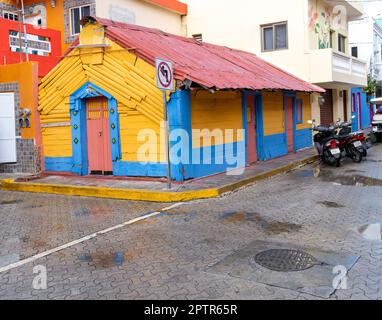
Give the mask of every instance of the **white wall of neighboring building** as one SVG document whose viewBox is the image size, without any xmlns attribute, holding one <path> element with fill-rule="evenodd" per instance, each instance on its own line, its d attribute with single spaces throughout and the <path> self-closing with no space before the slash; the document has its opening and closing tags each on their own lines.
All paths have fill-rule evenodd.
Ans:
<svg viewBox="0 0 382 320">
<path fill-rule="evenodd" d="M 333 89 L 333 102 L 334 118 L 343 117 L 343 101 L 342 94 L 343 90 L 347 90 L 350 99 L 350 90 L 352 86 L 366 85 L 366 63 L 357 59 L 352 59 L 348 51 L 348 19 L 353 20 L 362 14 L 362 5 L 340 0 L 225 0 L 184 0 L 188 5 L 188 16 L 186 17 L 187 35 L 202 34 L 203 41 L 224 45 L 254 53 L 303 79 L 329 89 Z M 262 52 L 262 43 L 261 26 L 266 24 L 280 22 L 288 22 L 288 48 L 281 50 Z M 345 53 L 338 53 L 338 33 L 346 37 Z M 313 115 L 319 121 L 319 109 L 317 96 L 313 96 Z M 330 29 L 333 33 L 333 47 L 330 48 L 328 33 L 330 34 Z M 315 28 L 317 23 L 319 27 Z"/>
<path fill-rule="evenodd" d="M 363 60 L 367 61 L 369 73 L 378 81 L 382 81 L 382 29 L 371 15 L 366 14 L 358 20 L 349 23 L 349 51 L 353 47 L 358 47 L 358 57 Z M 372 12 L 376 14 L 376 11 Z"/>
<path fill-rule="evenodd" d="M 186 35 L 182 23 L 182 18 L 180 14 L 160 7 L 141 0 L 96 0 L 96 14 L 100 17 L 122 22 L 135 24 L 152 28 L 156 28 L 164 31 L 178 35 Z"/>
<path fill-rule="evenodd" d="M 187 33 L 189 37 L 195 34 L 203 34 L 203 41 L 235 48 L 255 53 L 289 71 L 303 78 L 307 78 L 307 59 L 304 55 L 307 35 L 303 24 L 307 22 L 307 6 L 304 12 L 304 3 L 308 0 L 294 0 L 290 1 L 278 0 L 242 0 L 238 1 L 224 0 L 183 0 L 188 4 L 187 29 Z M 289 45 L 288 50 L 281 50 L 278 52 L 272 52 L 272 56 L 265 54 L 261 55 L 261 36 L 260 25 L 282 21 L 288 21 Z M 301 39 L 301 41 L 294 41 L 297 39 Z"/>
<path fill-rule="evenodd" d="M 378 0 L 379 1 L 363 1 L 363 6 L 365 14 L 369 15 L 367 16 L 375 17 L 381 14 L 382 14 L 382 2 Z"/>
<path fill-rule="evenodd" d="M 328 79 L 331 75 L 331 69 L 317 68 L 316 72 L 326 72 L 322 77 L 315 75 L 314 80 L 311 76 L 311 65 L 315 63 L 312 59 L 311 52 L 319 49 L 318 42 L 322 41 L 329 47 L 328 38 L 322 34 L 324 29 L 334 31 L 333 38 L 333 50 L 337 51 L 337 43 L 338 33 L 348 37 L 347 19 L 350 15 L 353 19 L 360 8 L 347 4 L 347 10 L 332 10 L 338 2 L 341 6 L 344 1 L 312 0 L 240 0 L 236 1 L 228 0 L 184 0 L 188 5 L 189 13 L 187 17 L 187 35 L 202 34 L 204 41 L 236 48 L 255 53 L 267 60 L 304 79 L 312 82 L 316 79 Z M 269 23 L 284 22 L 288 22 L 288 49 L 268 52 L 262 52 L 261 41 L 261 26 Z M 319 56 L 314 56 L 318 62 L 324 58 L 331 61 L 330 54 L 326 55 L 321 51 Z M 349 77 L 347 83 L 358 83 L 359 79 Z M 317 22 L 321 25 L 317 33 L 314 27 Z M 313 19 L 314 23 L 310 24 Z"/>
</svg>

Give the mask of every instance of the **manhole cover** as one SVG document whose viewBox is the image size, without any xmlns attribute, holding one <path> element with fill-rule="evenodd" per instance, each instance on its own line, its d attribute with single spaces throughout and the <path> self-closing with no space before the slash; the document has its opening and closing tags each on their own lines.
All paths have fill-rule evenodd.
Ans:
<svg viewBox="0 0 382 320">
<path fill-rule="evenodd" d="M 285 272 L 292 271 L 300 271 L 308 269 L 316 265 L 321 265 L 323 264 L 311 255 L 303 251 L 298 250 L 284 249 L 271 249 L 269 250 L 263 251 L 257 254 L 252 258 L 255 262 L 263 267 L 275 271 L 281 271 Z"/>
</svg>

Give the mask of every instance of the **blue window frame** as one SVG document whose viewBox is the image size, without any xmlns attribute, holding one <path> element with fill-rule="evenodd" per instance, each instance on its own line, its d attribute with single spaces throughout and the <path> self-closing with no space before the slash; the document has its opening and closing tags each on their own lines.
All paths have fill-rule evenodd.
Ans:
<svg viewBox="0 0 382 320">
<path fill-rule="evenodd" d="M 301 99 L 297 99 L 297 105 L 296 120 L 296 124 L 301 124 L 303 121 L 303 100 Z"/>
</svg>

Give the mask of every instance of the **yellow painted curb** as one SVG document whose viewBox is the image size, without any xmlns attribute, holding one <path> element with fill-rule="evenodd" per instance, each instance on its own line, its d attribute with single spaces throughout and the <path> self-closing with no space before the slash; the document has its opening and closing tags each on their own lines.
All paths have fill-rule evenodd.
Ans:
<svg viewBox="0 0 382 320">
<path fill-rule="evenodd" d="M 249 184 L 262 180 L 316 160 L 318 156 L 313 156 L 303 160 L 294 162 L 285 166 L 257 175 L 217 188 L 206 189 L 177 192 L 156 191 L 150 190 L 113 188 L 90 186 L 81 186 L 67 185 L 51 184 L 27 182 L 16 182 L 12 179 L 5 179 L 1 181 L 1 190 L 25 192 L 46 193 L 53 194 L 77 196 L 131 200 L 147 201 L 154 202 L 178 202 L 217 197 L 225 193 L 230 192 Z"/>
</svg>

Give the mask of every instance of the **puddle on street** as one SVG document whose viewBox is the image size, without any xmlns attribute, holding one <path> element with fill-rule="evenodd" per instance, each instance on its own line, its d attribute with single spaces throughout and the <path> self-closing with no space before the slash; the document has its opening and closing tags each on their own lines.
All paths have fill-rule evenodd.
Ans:
<svg viewBox="0 0 382 320">
<path fill-rule="evenodd" d="M 376 163 L 381 163 L 382 161 L 382 160 L 368 159 L 366 159 L 366 161 Z"/>
<path fill-rule="evenodd" d="M 380 179 L 365 176 L 360 174 L 346 175 L 336 174 L 331 171 L 327 170 L 320 170 L 320 171 L 317 177 L 322 181 L 329 182 L 333 183 L 337 185 L 352 186 L 382 186 L 382 180 Z M 356 170 L 350 170 L 344 171 L 348 173 L 352 173 L 363 172 Z"/>
<path fill-rule="evenodd" d="M 56 224 L 52 225 L 51 231 L 54 232 L 60 231 L 64 229 L 64 224 L 60 223 L 58 224 Z"/>
<path fill-rule="evenodd" d="M 17 254 L 6 254 L 8 255 L 4 255 L 0 256 L 0 267 L 6 266 L 10 264 L 14 263 L 20 260 L 20 256 Z"/>
<path fill-rule="evenodd" d="M 21 203 L 24 201 L 20 199 L 13 199 L 11 200 L 4 200 L 0 201 L 0 205 L 4 205 L 15 204 Z"/>
<path fill-rule="evenodd" d="M 366 171 L 361 170 L 349 169 L 344 171 L 347 173 L 363 173 Z"/>
<path fill-rule="evenodd" d="M 365 239 L 370 240 L 382 240 L 382 230 L 381 223 L 376 223 L 372 224 L 367 224 L 362 226 L 358 228 L 358 231 Z"/>
<path fill-rule="evenodd" d="M 113 212 L 108 208 L 97 207 L 95 208 L 81 208 L 72 212 L 72 216 L 73 215 L 76 217 L 81 217 L 95 215 L 105 215 L 110 214 Z"/>
<path fill-rule="evenodd" d="M 362 175 L 365 171 L 354 169 L 348 169 L 343 171 L 344 174 L 339 173 L 339 174 L 334 173 L 331 169 L 323 169 L 320 167 L 316 167 L 310 170 L 300 170 L 296 171 L 295 176 L 302 178 L 308 178 L 312 177 L 317 178 L 324 182 L 330 182 L 336 185 L 353 186 L 382 186 L 382 180 L 380 179 L 369 177 Z M 368 160 L 371 161 L 378 161 L 376 160 Z"/>
<path fill-rule="evenodd" d="M 311 169 L 307 169 L 297 170 L 296 171 L 295 175 L 299 178 L 311 178 L 315 177 L 316 178 L 320 175 L 321 171 L 321 168 L 319 167 L 315 167 Z"/>
<path fill-rule="evenodd" d="M 244 222 L 247 221 L 254 222 L 260 226 L 264 231 L 269 233 L 276 234 L 288 232 L 298 232 L 302 227 L 301 225 L 273 220 L 268 221 L 262 217 L 259 213 L 253 212 L 229 212 L 221 215 L 220 219 L 228 223 Z"/>
<path fill-rule="evenodd" d="M 124 263 L 133 259 L 133 255 L 127 251 L 125 252 L 119 251 L 115 252 L 97 252 L 89 254 L 87 253 L 80 255 L 79 259 L 84 262 L 88 262 L 90 265 L 94 266 L 98 269 L 104 269 L 111 268 L 117 266 L 122 266 Z"/>
<path fill-rule="evenodd" d="M 26 236 L 21 237 L 21 241 L 24 243 L 28 243 L 27 244 L 32 246 L 32 248 L 39 248 L 47 246 L 47 242 L 46 241 L 32 238 L 28 235 L 24 235 Z"/>
<path fill-rule="evenodd" d="M 321 204 L 328 208 L 341 208 L 346 207 L 342 205 L 337 203 L 338 202 L 326 201 L 320 201 L 316 203 Z"/>
<path fill-rule="evenodd" d="M 157 216 L 160 217 L 171 217 L 174 221 L 179 222 L 189 222 L 193 220 L 197 215 L 196 212 L 183 212 L 167 211 L 163 212 L 163 211 Z"/>
<path fill-rule="evenodd" d="M 301 170 L 297 172 L 297 176 L 300 177 L 304 177 L 302 178 L 309 177 L 314 177 L 315 175 L 314 176 L 314 171 L 312 170 Z"/>
</svg>

